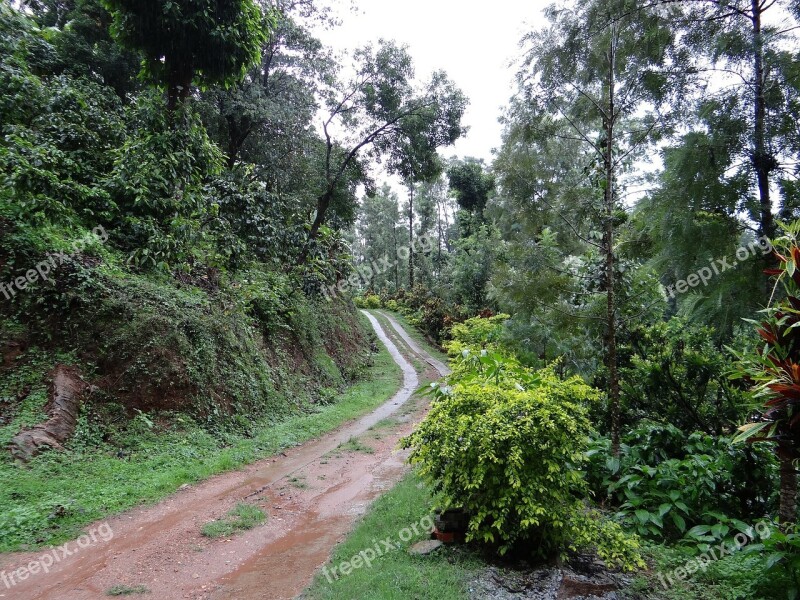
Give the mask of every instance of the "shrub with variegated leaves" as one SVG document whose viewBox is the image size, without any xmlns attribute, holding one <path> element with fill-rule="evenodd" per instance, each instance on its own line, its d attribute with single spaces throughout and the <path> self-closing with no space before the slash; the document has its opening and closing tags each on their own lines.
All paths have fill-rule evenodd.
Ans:
<svg viewBox="0 0 800 600">
<path fill-rule="evenodd" d="M 421 474 L 439 493 L 444 508 L 456 507 L 465 509 L 470 516 L 468 539 L 495 545 L 501 554 L 513 548 L 529 547 L 534 554 L 546 557 L 589 545 L 606 561 L 629 568 L 642 564 L 635 540 L 625 536 L 618 525 L 600 518 L 585 505 L 586 486 L 583 468 L 591 425 L 587 417 L 588 405 L 599 400 L 600 394 L 577 377 L 564 380 L 558 377 L 552 366 L 535 372 L 488 350 L 474 354 L 467 349 L 454 366 L 454 372 L 446 381 L 431 388 L 434 394 L 431 411 L 415 432 L 403 441 L 404 446 L 412 449 L 411 461 L 419 465 Z"/>
</svg>

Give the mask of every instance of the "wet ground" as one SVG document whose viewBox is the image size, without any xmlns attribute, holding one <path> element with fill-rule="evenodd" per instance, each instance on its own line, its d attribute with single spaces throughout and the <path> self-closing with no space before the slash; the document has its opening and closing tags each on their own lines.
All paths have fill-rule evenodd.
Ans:
<svg viewBox="0 0 800 600">
<path fill-rule="evenodd" d="M 97 542 L 58 561 L 47 572 L 34 574 L 10 588 L 0 584 L 0 598 L 78 600 L 106 598 L 106 591 L 115 586 L 144 586 L 158 600 L 293 599 L 310 583 L 317 569 L 326 562 L 335 544 L 343 539 L 374 498 L 394 485 L 406 472 L 405 454 L 396 450 L 397 443 L 424 416 L 425 406 L 410 397 L 420 383 L 436 378 L 448 368 L 420 349 L 400 326 L 387 316 L 393 327 L 386 333 L 373 316 L 366 315 L 403 372 L 403 385 L 399 392 L 375 411 L 325 436 L 256 463 L 243 470 L 227 473 L 181 490 L 152 507 L 138 509 L 107 520 L 113 532 L 113 539 Z M 240 501 L 256 505 L 269 515 L 265 524 L 229 538 L 209 539 L 200 534 L 203 525 L 226 514 Z M 3 556 L 0 569 L 7 573 L 42 556 L 43 551 Z M 423 366 L 423 373 L 416 372 L 409 359 Z M 361 450 L 346 449 L 355 438 Z M 389 418 L 390 426 L 373 427 Z"/>
</svg>

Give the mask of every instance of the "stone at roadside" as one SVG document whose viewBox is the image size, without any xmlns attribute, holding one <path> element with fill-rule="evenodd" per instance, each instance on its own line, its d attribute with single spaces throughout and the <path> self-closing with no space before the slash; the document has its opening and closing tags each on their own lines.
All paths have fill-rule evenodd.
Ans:
<svg viewBox="0 0 800 600">
<path fill-rule="evenodd" d="M 409 554 L 416 555 L 426 555 L 432 553 L 444 544 L 438 540 L 424 540 L 411 546 L 408 550 Z"/>
</svg>

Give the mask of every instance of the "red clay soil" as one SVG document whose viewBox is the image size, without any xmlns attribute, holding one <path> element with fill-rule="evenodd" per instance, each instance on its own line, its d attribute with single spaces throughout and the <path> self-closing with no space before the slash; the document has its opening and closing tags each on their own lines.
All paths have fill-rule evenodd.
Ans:
<svg viewBox="0 0 800 600">
<path fill-rule="evenodd" d="M 0 578 L 0 598 L 77 600 L 107 598 L 106 592 L 115 585 L 144 586 L 152 593 L 144 597 L 160 599 L 293 599 L 309 585 L 316 570 L 326 562 L 335 544 L 343 540 L 374 498 L 397 482 L 406 471 L 405 455 L 395 450 L 398 439 L 409 432 L 425 411 L 421 408 L 399 417 L 397 426 L 366 431 L 405 403 L 419 383 L 418 375 L 389 339 L 372 316 L 368 315 L 380 338 L 404 372 L 403 388 L 389 401 L 370 414 L 323 437 L 254 464 L 243 470 L 224 474 L 179 491 L 155 506 L 138 509 L 107 520 L 114 537 L 105 543 L 101 538 L 79 551 L 75 542 L 70 543 L 71 554 L 49 568 L 49 573 L 38 572 L 10 587 Z M 265 524 L 230 538 L 211 539 L 201 536 L 201 526 L 228 513 L 238 502 L 247 502 L 261 507 L 269 516 Z M 6 574 L 41 557 L 46 551 L 0 555 L 0 571 Z M 374 449 L 374 453 L 350 452 L 337 448 L 355 436 Z M 439 376 L 432 368 L 424 376 Z M 86 530 L 99 529 L 101 522 Z M 428 358 L 421 350 L 413 353 Z"/>
</svg>

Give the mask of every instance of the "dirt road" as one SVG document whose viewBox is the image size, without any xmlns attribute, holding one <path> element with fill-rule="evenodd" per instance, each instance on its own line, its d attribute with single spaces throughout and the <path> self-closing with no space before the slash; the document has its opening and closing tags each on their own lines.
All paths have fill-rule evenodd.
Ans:
<svg viewBox="0 0 800 600">
<path fill-rule="evenodd" d="M 393 319 L 384 314 L 393 327 L 386 333 L 374 317 L 366 314 L 379 337 L 403 372 L 403 385 L 396 395 L 371 413 L 323 437 L 254 464 L 245 469 L 218 476 L 178 492 L 154 506 L 138 509 L 106 520 L 114 537 L 104 542 L 105 536 L 80 549 L 72 542 L 72 554 L 60 558 L 45 573 L 41 570 L 10 586 L 0 579 L 0 598 L 78 600 L 106 598 L 106 591 L 115 586 L 144 586 L 155 599 L 231 600 L 292 599 L 310 583 L 316 570 L 325 563 L 334 545 L 344 538 L 375 497 L 393 485 L 406 472 L 405 455 L 395 450 L 398 439 L 410 431 L 426 410 L 417 401 L 407 402 L 420 382 L 437 378 L 448 369 L 419 348 Z M 235 536 L 211 540 L 200 535 L 201 526 L 223 515 L 241 501 L 255 504 L 268 513 L 267 523 Z M 0 566 L 6 574 L 41 557 L 44 551 L 14 555 Z M 426 368 L 418 374 L 407 358 L 416 356 Z M 101 527 L 100 522 L 86 531 Z"/>
</svg>

